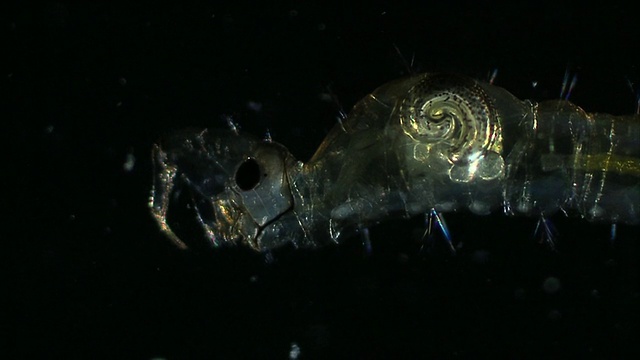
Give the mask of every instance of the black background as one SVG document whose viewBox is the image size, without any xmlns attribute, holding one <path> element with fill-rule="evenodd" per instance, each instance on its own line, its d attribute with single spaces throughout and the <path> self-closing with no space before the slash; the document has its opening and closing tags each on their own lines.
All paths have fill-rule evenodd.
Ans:
<svg viewBox="0 0 640 360">
<path fill-rule="evenodd" d="M 260 135 L 268 131 L 302 161 L 309 158 L 336 121 L 338 108 L 321 96 L 331 90 L 346 110 L 375 87 L 413 71 L 452 71 L 483 79 L 495 68 L 499 72 L 495 82 L 520 98 L 557 99 L 565 69 L 579 75 L 571 99 L 588 110 L 620 114 L 636 112 L 636 96 L 628 83 L 640 82 L 637 13 L 630 7 L 607 2 L 578 7 L 555 2 L 499 3 L 430 2 L 404 3 L 374 1 L 361 4 L 334 2 L 186 3 L 168 5 L 159 3 L 69 2 L 5 5 L 4 16 L 3 142 L 7 147 L 2 167 L 5 199 L 2 242 L 9 270 L 4 285 L 2 352 L 11 357 L 51 356 L 153 358 L 288 358 L 299 349 L 301 358 L 345 357 L 374 358 L 435 356 L 464 358 L 491 355 L 513 358 L 559 357 L 569 355 L 629 357 L 640 352 L 637 334 L 640 315 L 638 227 L 620 226 L 617 241 L 608 241 L 609 227 L 560 217 L 552 218 L 560 233 L 556 252 L 531 239 L 536 220 L 450 214 L 446 219 L 461 249 L 455 257 L 437 249 L 420 254 L 416 240 L 424 229 L 421 220 L 393 220 L 372 229 L 373 255 L 364 255 L 357 238 L 341 246 L 313 251 L 284 251 L 271 260 L 242 248 L 180 253 L 161 236 L 146 208 L 151 178 L 150 145 L 162 135 L 184 127 L 225 127 L 224 116 L 231 115 L 246 132 Z M 132 156 L 136 165 L 128 172 L 123 166 Z"/>
</svg>

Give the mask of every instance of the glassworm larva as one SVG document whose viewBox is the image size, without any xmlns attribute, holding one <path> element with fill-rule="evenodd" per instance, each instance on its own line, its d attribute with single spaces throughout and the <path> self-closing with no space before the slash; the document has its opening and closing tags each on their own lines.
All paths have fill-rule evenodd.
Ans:
<svg viewBox="0 0 640 360">
<path fill-rule="evenodd" d="M 386 83 L 357 103 L 343 123 L 334 127 L 308 162 L 299 162 L 280 144 L 227 130 L 186 130 L 161 140 L 153 147 L 154 181 L 150 201 L 151 212 L 163 231 L 181 248 L 188 247 L 172 224 L 170 212 L 177 193 L 189 191 L 194 217 L 214 246 L 239 242 L 257 250 L 269 250 L 288 244 L 298 247 L 315 247 L 340 241 L 359 228 L 394 216 L 439 215 L 447 212 L 465 210 L 481 215 L 501 211 L 507 215 L 548 216 L 560 210 L 590 221 L 633 224 L 640 223 L 640 115 L 619 116 L 587 113 L 567 100 L 536 102 L 518 99 L 502 88 L 462 76 L 449 74 L 422 74 Z"/>
</svg>

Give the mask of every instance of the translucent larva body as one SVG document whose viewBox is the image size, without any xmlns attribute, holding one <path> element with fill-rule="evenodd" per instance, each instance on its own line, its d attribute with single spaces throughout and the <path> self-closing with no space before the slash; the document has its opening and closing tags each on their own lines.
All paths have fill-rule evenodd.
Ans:
<svg viewBox="0 0 640 360">
<path fill-rule="evenodd" d="M 640 221 L 640 117 L 587 113 L 569 101 L 549 101 L 538 103 L 519 100 L 502 88 L 457 75 L 445 74 L 422 74 L 384 84 L 356 104 L 344 122 L 332 129 L 311 159 L 306 164 L 296 160 L 282 145 L 229 131 L 207 130 L 188 130 L 162 140 L 153 149 L 155 172 L 150 204 L 152 213 L 164 232 L 183 248 L 186 242 L 175 233 L 167 216 L 174 193 L 186 187 L 193 193 L 197 221 L 214 245 L 243 243 L 257 250 L 270 250 L 290 243 L 299 247 L 312 247 L 339 241 L 358 228 L 396 216 L 408 217 L 428 213 L 467 210 L 480 215 L 501 211 L 508 215 L 545 216 L 560 211 L 594 221 L 635 224 Z"/>
</svg>

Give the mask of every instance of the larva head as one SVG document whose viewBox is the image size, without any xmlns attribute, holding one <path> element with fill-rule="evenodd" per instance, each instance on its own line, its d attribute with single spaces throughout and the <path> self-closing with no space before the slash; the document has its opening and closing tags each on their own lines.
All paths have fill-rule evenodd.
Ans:
<svg viewBox="0 0 640 360">
<path fill-rule="evenodd" d="M 492 154 L 499 154 L 501 145 L 500 124 L 491 99 L 475 81 L 464 77 L 446 74 L 427 74 L 409 90 L 400 104 L 399 113 L 400 124 L 405 134 L 414 141 L 414 156 L 416 160 L 439 159 L 449 161 L 451 179 L 460 182 L 467 182 L 475 178 L 478 162 L 489 157 L 494 161 L 499 159 Z M 490 176 L 500 176 L 493 164 Z"/>
<path fill-rule="evenodd" d="M 260 241 L 260 232 L 274 220 L 290 210 L 293 202 L 286 170 L 296 163 L 282 145 L 227 131 L 214 132 L 189 130 L 174 135 L 155 145 L 153 150 L 154 172 L 154 182 L 150 202 L 152 213 L 162 230 L 179 246 L 185 248 L 199 245 L 193 239 L 202 238 L 202 233 L 213 246 L 237 243 L 243 243 L 255 249 L 266 248 Z"/>
</svg>

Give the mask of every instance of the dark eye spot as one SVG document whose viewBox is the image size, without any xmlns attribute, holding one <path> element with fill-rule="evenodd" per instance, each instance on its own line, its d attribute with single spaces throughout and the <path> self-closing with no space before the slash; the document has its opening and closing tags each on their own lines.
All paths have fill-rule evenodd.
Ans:
<svg viewBox="0 0 640 360">
<path fill-rule="evenodd" d="M 246 191 L 254 189 L 260 182 L 261 174 L 260 168 L 258 163 L 254 158 L 249 158 L 242 163 L 238 168 L 235 175 L 235 180 L 237 185 L 241 190 Z"/>
</svg>

